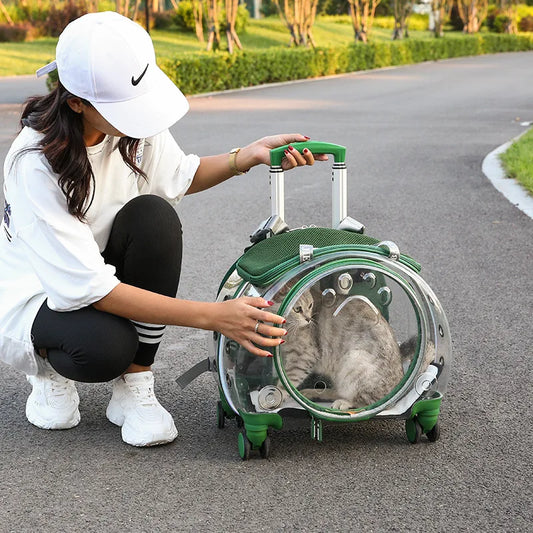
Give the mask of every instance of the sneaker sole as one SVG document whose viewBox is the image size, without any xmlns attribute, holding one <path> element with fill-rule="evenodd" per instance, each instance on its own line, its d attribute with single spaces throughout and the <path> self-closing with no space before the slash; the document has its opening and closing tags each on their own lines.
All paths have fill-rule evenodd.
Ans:
<svg viewBox="0 0 533 533">
<path fill-rule="evenodd" d="M 69 419 L 59 422 L 55 422 L 41 418 L 38 416 L 33 414 L 27 410 L 26 415 L 27 420 L 33 425 L 41 429 L 55 430 L 70 429 L 78 425 L 81 419 L 80 415 L 79 410 L 74 413 Z"/>
<path fill-rule="evenodd" d="M 124 423 L 125 418 L 122 410 L 119 405 L 109 403 L 106 412 L 106 416 L 109 421 L 117 426 L 122 427 Z"/>
<path fill-rule="evenodd" d="M 123 425 L 121 432 L 123 441 L 128 444 L 137 447 L 149 447 L 161 445 L 168 444 L 174 441 L 178 435 L 178 431 L 174 427 L 174 430 L 165 436 L 160 436 L 157 438 L 151 438 L 147 437 L 144 439 L 139 439 L 138 434 L 133 435 L 129 435 L 128 429 L 127 425 Z"/>
</svg>

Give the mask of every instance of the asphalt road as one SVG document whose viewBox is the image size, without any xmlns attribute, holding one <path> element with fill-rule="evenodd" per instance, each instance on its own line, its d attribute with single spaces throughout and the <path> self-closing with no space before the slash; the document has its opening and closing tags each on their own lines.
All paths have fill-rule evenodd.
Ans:
<svg viewBox="0 0 533 533">
<path fill-rule="evenodd" d="M 4 366 L 0 375 L 1 424 L 0 429 L 0 531 L 95 532 L 106 531 L 327 531 L 454 531 L 512 532 L 532 531 L 532 460 L 531 447 L 533 334 L 531 324 L 533 304 L 532 261 L 533 221 L 503 198 L 481 173 L 481 162 L 488 152 L 524 131 L 519 122 L 533 120 L 533 52 L 451 60 L 191 99 L 191 112 L 172 129 L 184 150 L 202 155 L 226 151 L 268 133 L 298 131 L 317 139 L 348 146 L 349 214 L 367 224 L 367 234 L 393 241 L 423 264 L 423 273 L 446 310 L 452 332 L 454 353 L 452 377 L 441 411 L 442 437 L 437 443 L 408 444 L 401 420 L 325 426 L 323 443 L 310 440 L 308 425 L 295 423 L 274 434 L 271 459 L 242 462 L 237 453 L 237 429 L 231 424 L 222 431 L 216 428 L 216 388 L 213 376 L 205 374 L 181 392 L 173 380 L 206 354 L 208 333 L 172 327 L 155 367 L 159 400 L 175 415 L 180 435 L 171 446 L 137 450 L 121 442 L 119 431 L 104 418 L 110 386 L 79 384 L 82 420 L 76 429 L 55 432 L 36 429 L 25 420 L 24 407 L 29 388 L 23 376 Z M 179 297 L 212 300 L 225 270 L 240 254 L 251 231 L 269 214 L 267 168 L 255 168 L 248 174 L 185 200 L 178 208 L 185 228 L 185 261 Z M 329 223 L 329 163 L 309 169 L 298 169 L 287 176 L 287 216 L 290 226 Z M 40 89 L 26 79 L 0 81 L 0 153 L 2 159 L 17 127 L 20 98 Z"/>
</svg>

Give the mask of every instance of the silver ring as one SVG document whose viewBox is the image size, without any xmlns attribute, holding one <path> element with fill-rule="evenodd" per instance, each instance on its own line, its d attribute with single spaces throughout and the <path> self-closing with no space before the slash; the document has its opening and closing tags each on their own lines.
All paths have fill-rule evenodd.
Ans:
<svg viewBox="0 0 533 533">
<path fill-rule="evenodd" d="M 254 329 L 255 333 L 258 333 L 258 329 L 261 322 L 258 320 L 256 324 Z"/>
</svg>

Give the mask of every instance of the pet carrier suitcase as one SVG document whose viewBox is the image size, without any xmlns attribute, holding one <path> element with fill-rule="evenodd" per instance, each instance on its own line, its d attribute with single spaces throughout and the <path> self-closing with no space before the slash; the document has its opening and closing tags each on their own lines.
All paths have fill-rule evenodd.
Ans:
<svg viewBox="0 0 533 533">
<path fill-rule="evenodd" d="M 296 149 L 332 155 L 332 228 L 308 227 L 290 230 L 284 220 L 284 174 L 280 165 L 286 146 L 271 150 L 271 217 L 261 225 L 251 238 L 252 244 L 228 271 L 220 286 L 217 301 L 246 296 L 261 296 L 276 303 L 272 310 L 287 318 L 301 307 L 293 309 L 305 292 L 317 294 L 323 320 L 335 320 L 362 302 L 387 321 L 398 345 L 411 347 L 410 359 L 403 362 L 402 375 L 384 395 L 368 404 L 354 407 L 333 408 L 331 400 L 321 401 L 336 388 L 330 376 L 310 373 L 298 387 L 291 382 L 284 367 L 284 345 L 271 349 L 273 358 L 253 356 L 234 341 L 216 332 L 211 335 L 208 360 L 177 380 L 184 387 L 201 369 L 214 371 L 220 397 L 217 406 L 218 427 L 223 428 L 227 419 L 236 419 L 239 429 L 238 448 L 241 459 L 248 459 L 252 450 L 258 450 L 262 457 L 268 457 L 271 449 L 271 429 L 282 429 L 284 416 L 304 415 L 310 418 L 312 439 L 322 440 L 322 421 L 356 422 L 377 418 L 396 418 L 404 420 L 407 439 L 416 444 L 424 433 L 430 441 L 436 441 L 440 435 L 438 419 L 441 401 L 448 382 L 451 359 L 451 340 L 446 316 L 436 296 L 420 275 L 420 264 L 401 252 L 393 242 L 376 239 L 364 234 L 364 226 L 347 216 L 347 175 L 344 146 L 310 141 L 291 144 Z"/>
</svg>

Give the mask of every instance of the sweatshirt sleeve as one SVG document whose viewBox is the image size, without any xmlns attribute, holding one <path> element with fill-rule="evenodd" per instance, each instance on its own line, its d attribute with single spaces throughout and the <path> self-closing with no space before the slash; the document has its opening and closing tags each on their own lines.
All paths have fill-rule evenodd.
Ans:
<svg viewBox="0 0 533 533">
<path fill-rule="evenodd" d="M 158 195 L 175 205 L 182 199 L 190 186 L 200 163 L 200 158 L 194 154 L 186 155 L 178 145 L 168 129 L 160 134 L 144 140 L 141 168 L 147 173 L 148 179 L 142 187 L 141 193 Z"/>
<path fill-rule="evenodd" d="M 70 311 L 85 307 L 99 300 L 110 292 L 119 282 L 115 275 L 115 267 L 105 264 L 89 226 L 68 213 L 66 199 L 57 182 L 56 176 L 48 171 L 44 163 L 39 164 L 40 157 L 34 154 L 28 154 L 18 159 L 16 174 L 16 185 L 10 193 L 12 215 L 17 237 L 23 246 L 28 261 L 41 283 L 48 298 L 48 304 L 51 309 L 58 311 Z"/>
</svg>

